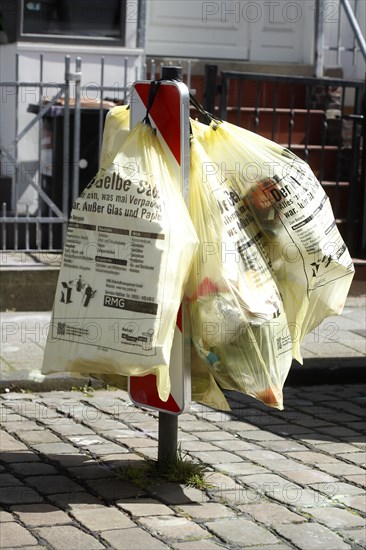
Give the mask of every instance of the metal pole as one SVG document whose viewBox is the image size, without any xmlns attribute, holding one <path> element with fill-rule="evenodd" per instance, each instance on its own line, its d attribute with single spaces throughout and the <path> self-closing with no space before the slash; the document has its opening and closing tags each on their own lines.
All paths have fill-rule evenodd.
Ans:
<svg viewBox="0 0 366 550">
<path fill-rule="evenodd" d="M 66 222 L 68 217 L 69 201 L 70 192 L 69 189 L 69 177 L 70 173 L 69 162 L 69 150 L 70 128 L 70 56 L 65 56 L 65 77 L 64 100 L 64 110 L 63 133 L 63 166 L 62 185 L 63 189 L 62 194 L 62 211 L 65 221 L 63 228 L 63 241 L 65 237 L 67 227 Z"/>
<path fill-rule="evenodd" d="M 177 453 L 178 435 L 178 416 L 161 411 L 159 411 L 158 445 L 158 465 L 163 467 L 167 460 L 175 458 Z M 172 80 L 183 81 L 183 71 L 182 67 L 162 66 L 161 71 L 161 78 L 165 80 Z"/>
<path fill-rule="evenodd" d="M 126 103 L 127 93 L 127 84 L 128 80 L 127 76 L 128 72 L 128 59 L 127 55 L 124 59 L 124 85 L 123 100 L 124 104 Z"/>
<path fill-rule="evenodd" d="M 78 198 L 79 192 L 79 173 L 80 151 L 80 114 L 81 116 L 80 107 L 80 100 L 81 92 L 80 94 L 81 72 L 81 58 L 77 56 L 75 66 L 76 72 L 72 75 L 75 82 L 74 109 L 74 129 L 73 152 L 73 167 L 72 190 L 72 204 Z"/>
<path fill-rule="evenodd" d="M 353 42 L 353 53 L 352 51 L 353 57 L 353 66 L 356 66 L 357 64 L 357 40 L 355 36 L 354 35 Z M 354 7 L 354 14 L 357 21 L 358 15 L 358 6 L 359 8 L 358 0 L 355 0 Z"/>
<path fill-rule="evenodd" d="M 155 80 L 155 76 L 156 68 L 155 60 L 153 58 L 150 63 L 150 80 Z"/>
<path fill-rule="evenodd" d="M 363 56 L 364 60 L 366 60 L 366 42 L 361 29 L 358 23 L 349 1 L 350 0 L 340 0 L 343 7 L 351 27 L 354 33 L 356 39 L 358 43 Z"/>
<path fill-rule="evenodd" d="M 319 78 L 319 77 L 323 77 L 324 67 L 324 0 L 318 0 L 315 5 L 316 6 L 315 13 L 315 27 L 316 31 L 315 48 L 314 56 L 315 64 L 315 76 Z"/>
<path fill-rule="evenodd" d="M 361 252 L 363 255 L 363 257 L 366 257 L 366 193 L 365 189 L 366 173 L 366 76 L 365 79 L 365 86 L 363 91 L 363 95 L 362 108 L 363 115 L 362 136 L 363 136 L 362 143 L 362 148 L 361 181 L 361 185 L 363 185 L 363 191 L 364 195 L 363 200 L 363 217 L 362 221 L 361 248 Z"/>
<path fill-rule="evenodd" d="M 178 417 L 179 416 L 160 411 L 159 414 L 158 443 L 158 464 L 164 467 L 164 465 L 168 459 L 175 458 L 177 453 L 178 431 Z"/>
<path fill-rule="evenodd" d="M 215 110 L 215 101 L 217 86 L 217 79 L 218 65 L 205 65 L 205 80 L 204 97 L 204 101 L 203 105 L 206 110 L 210 113 L 214 114 Z"/>
<path fill-rule="evenodd" d="M 182 82 L 183 80 L 183 68 L 180 66 L 162 66 L 161 69 L 161 79 L 164 80 L 173 80 Z"/>
<path fill-rule="evenodd" d="M 20 180 L 18 171 L 19 167 L 18 159 L 19 153 L 18 141 L 19 127 L 19 87 L 17 84 L 15 92 L 15 114 L 16 112 L 15 121 L 15 142 L 14 155 L 15 159 L 14 168 L 14 174 L 12 182 L 13 188 L 12 196 L 13 204 L 13 208 L 16 213 L 18 206 L 19 182 L 22 180 Z M 19 84 L 19 53 L 17 53 L 16 56 L 15 71 L 15 75 L 16 83 Z"/>
<path fill-rule="evenodd" d="M 42 175 L 44 168 L 42 165 L 42 138 L 44 121 L 43 117 L 39 120 L 38 129 L 38 184 L 40 189 L 42 186 Z M 42 85 L 43 81 L 43 69 L 44 63 L 43 54 L 40 54 L 39 61 L 39 74 L 40 84 L 38 104 L 39 106 L 39 114 L 42 110 L 43 98 L 43 89 Z M 49 241 L 46 245 L 44 237 L 45 233 L 44 228 L 37 220 L 36 228 L 36 232 L 37 236 L 40 232 L 41 238 L 41 242 L 39 243 L 41 247 L 45 244 L 44 248 L 47 248 L 47 244 L 49 247 Z M 46 205 L 43 206 L 43 202 L 38 191 L 37 196 L 37 218 L 41 217 Z M 29 237 L 29 227 L 27 224 L 26 229 L 26 240 L 28 243 Z M 51 230 L 52 224 L 49 224 L 48 231 L 49 233 Z M 47 208 L 48 214 L 51 217 L 50 209 L 51 208 Z"/>
<path fill-rule="evenodd" d="M 221 76 L 221 91 L 219 109 L 219 117 L 224 120 L 228 119 L 227 118 L 227 104 L 228 82 L 228 77 L 224 74 L 226 73 L 222 73 Z"/>
<path fill-rule="evenodd" d="M 139 0 L 138 7 L 138 15 L 137 38 L 137 42 L 136 46 L 139 48 L 144 49 L 146 40 L 146 10 L 147 12 L 146 0 Z"/>
<path fill-rule="evenodd" d="M 100 159 L 100 155 L 102 143 L 103 130 L 104 108 L 103 102 L 104 88 L 104 57 L 102 57 L 101 59 L 101 63 L 100 86 L 100 93 L 99 116 L 98 139 L 98 159 Z"/>
<path fill-rule="evenodd" d="M 191 88 L 191 60 L 188 60 L 187 63 L 187 81 L 186 83 L 189 90 L 190 92 Z"/>
<path fill-rule="evenodd" d="M 182 323 L 179 323 L 181 334 L 176 334 L 177 338 L 172 347 L 171 366 L 172 383 L 171 396 L 174 397 L 171 403 L 160 404 L 156 397 L 155 388 L 146 385 L 144 391 L 139 386 L 139 378 L 131 376 L 129 380 L 129 394 L 133 402 L 159 411 L 158 426 L 158 464 L 162 470 L 166 468 L 168 459 L 175 459 L 177 455 L 178 429 L 178 415 L 185 410 L 189 403 L 186 398 L 190 393 L 190 346 L 187 354 L 186 348 L 189 341 L 189 333 L 185 329 L 186 318 L 183 307 L 180 317 Z M 179 144 L 180 152 L 179 159 L 173 163 L 172 167 L 176 181 L 180 181 L 183 197 L 187 195 L 189 175 L 189 96 L 187 86 L 182 83 L 182 67 L 168 67 L 162 68 L 161 79 L 161 86 L 152 86 L 148 83 L 135 83 L 150 94 L 157 90 L 157 108 L 155 122 L 157 130 L 161 131 L 167 124 L 164 114 L 163 95 L 159 95 L 160 90 L 164 88 L 169 92 L 179 91 L 180 101 L 173 107 L 179 110 L 180 115 L 176 130 L 175 143 Z M 146 114 L 146 106 L 151 104 L 151 95 L 148 102 L 138 100 L 134 85 L 132 89 L 131 108 L 131 128 L 140 122 Z"/>
</svg>

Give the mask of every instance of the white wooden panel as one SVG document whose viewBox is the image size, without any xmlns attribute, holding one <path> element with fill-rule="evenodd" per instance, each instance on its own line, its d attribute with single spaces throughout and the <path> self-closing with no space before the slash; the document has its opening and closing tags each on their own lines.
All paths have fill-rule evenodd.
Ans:
<svg viewBox="0 0 366 550">
<path fill-rule="evenodd" d="M 148 0 L 147 5 L 146 54 L 154 56 L 174 56 L 203 58 L 232 59 L 248 60 L 248 23 L 241 15 L 240 11 L 241 3 L 233 0 L 222 2 L 204 2 L 200 0 Z"/>
<path fill-rule="evenodd" d="M 278 0 L 271 2 L 259 0 L 256 4 L 256 11 L 253 11 L 252 20 L 250 24 L 250 60 L 259 62 L 294 63 L 302 63 L 307 64 L 312 63 L 313 55 L 314 3 L 309 1 L 299 2 L 292 2 L 285 0 Z"/>
</svg>

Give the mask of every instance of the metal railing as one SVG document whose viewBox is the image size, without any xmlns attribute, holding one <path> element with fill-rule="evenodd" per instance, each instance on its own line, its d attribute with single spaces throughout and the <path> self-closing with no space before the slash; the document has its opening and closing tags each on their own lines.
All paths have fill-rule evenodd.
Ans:
<svg viewBox="0 0 366 550">
<path fill-rule="evenodd" d="M 105 117 L 108 110 L 103 99 L 106 94 L 113 95 L 112 99 L 116 104 L 127 102 L 131 82 L 127 82 L 128 57 L 121 60 L 122 77 L 120 85 L 109 86 L 105 84 L 105 61 L 101 58 L 99 84 L 81 85 L 82 69 L 82 60 L 78 56 L 75 61 L 75 70 L 71 71 L 71 61 L 69 56 L 65 56 L 64 81 L 56 83 L 43 81 L 44 55 L 40 55 L 38 80 L 34 82 L 23 82 L 19 80 L 19 62 L 16 56 L 16 79 L 11 82 L 0 82 L 0 90 L 5 98 L 10 89 L 15 98 L 13 121 L 16 135 L 9 145 L 0 144 L 1 161 L 4 173 L 0 180 L 3 187 L 10 180 L 11 191 L 7 193 L 7 200 L 3 200 L 0 208 L 1 230 L 0 234 L 2 250 L 49 251 L 60 251 L 62 247 L 71 205 L 97 171 Z M 93 105 L 93 109 L 88 108 L 88 115 L 93 114 L 93 122 L 91 134 L 86 139 L 87 143 L 84 158 L 80 159 L 80 147 L 86 121 L 84 116 L 83 99 L 90 97 L 91 92 L 99 96 Z M 26 110 L 35 114 L 34 118 L 20 130 L 20 107 L 24 108 L 20 99 L 22 92 L 29 89 L 37 90 L 38 100 Z M 27 169 L 27 163 L 22 161 L 19 151 L 25 136 L 34 151 L 32 175 Z M 25 186 L 32 191 L 31 198 L 20 200 L 20 189 Z M 44 90 L 55 90 L 53 97 L 43 98 Z M 85 181 L 84 167 L 88 167 L 89 180 Z M 52 141 L 52 150 L 47 151 L 47 139 Z M 50 159 L 45 157 L 45 152 L 52 155 L 50 170 Z M 136 68 L 135 79 L 141 78 Z M 57 151 L 53 150 L 57 141 Z M 5 174 L 12 174 L 8 178 Z"/>
<path fill-rule="evenodd" d="M 354 34 L 354 44 L 352 50 L 355 56 L 357 49 L 356 43 L 358 46 L 359 50 L 362 54 L 364 60 L 366 61 L 366 42 L 359 24 L 357 20 L 357 15 L 359 4 L 357 0 L 355 0 L 355 7 L 354 11 L 349 1 L 350 0 L 340 0 L 342 7 L 351 27 Z"/>
<path fill-rule="evenodd" d="M 361 53 L 363 64 L 366 60 L 366 42 L 363 29 L 359 22 L 365 15 L 364 8 L 364 0 L 336 0 L 333 2 L 327 2 L 327 0 L 317 0 L 315 7 L 315 75 L 322 78 L 324 72 L 325 56 L 327 52 L 335 53 L 335 65 L 339 67 L 344 67 L 344 54 L 348 52 L 352 54 L 352 64 L 355 68 L 360 61 L 359 56 Z M 353 36 L 352 41 L 349 40 L 349 31 Z M 336 24 L 336 32 L 329 32 L 333 30 L 334 24 Z M 329 36 L 333 33 L 333 37 Z"/>
<path fill-rule="evenodd" d="M 40 251 L 44 250 L 58 252 L 62 250 L 69 215 L 73 203 L 83 189 L 97 173 L 106 113 L 113 104 L 124 104 L 128 102 L 131 83 L 127 79 L 129 58 L 121 59 L 121 76 L 119 85 L 107 86 L 105 76 L 107 67 L 103 57 L 100 62 L 99 83 L 82 84 L 82 61 L 80 57 L 76 57 L 74 70 L 72 70 L 70 57 L 66 56 L 64 62 L 64 81 L 50 83 L 43 80 L 44 66 L 44 56 L 40 54 L 38 80 L 33 82 L 19 81 L 19 62 L 16 56 L 16 79 L 11 82 L 0 82 L 0 92 L 4 90 L 3 98 L 10 89 L 15 97 L 13 123 L 16 137 L 7 145 L 1 144 L 0 149 L 3 176 L 0 175 L 0 185 L 4 188 L 6 184 L 12 188 L 6 200 L 0 200 L 0 250 Z M 20 113 L 22 90 L 37 90 L 38 100 L 27 108 L 27 113 L 32 112 L 35 117 L 21 128 Z M 149 78 L 160 78 L 160 68 L 152 59 L 149 64 L 143 64 L 140 72 L 136 69 L 133 80 Z M 25 137 L 33 148 L 32 172 L 27 171 L 27 163 L 23 162 L 19 150 Z M 25 186 L 32 191 L 32 197 L 20 200 L 21 188 Z M 97 96 L 92 108 L 83 101 L 92 95 Z M 190 82 L 190 61 L 185 66 L 187 86 Z M 54 90 L 52 97 L 43 98 L 45 90 Z M 5 195 L 0 188 L 0 198 Z M 53 142 L 47 145 L 47 139 Z"/>
<path fill-rule="evenodd" d="M 365 247 L 366 212 L 363 203 L 365 199 L 366 163 L 366 117 L 365 86 L 364 82 L 339 79 L 293 76 L 295 77 L 235 72 L 222 72 L 221 77 L 221 92 L 218 113 L 221 118 L 260 134 L 289 148 L 309 164 L 330 197 L 335 217 L 349 249 L 354 255 L 361 254 Z"/>
</svg>

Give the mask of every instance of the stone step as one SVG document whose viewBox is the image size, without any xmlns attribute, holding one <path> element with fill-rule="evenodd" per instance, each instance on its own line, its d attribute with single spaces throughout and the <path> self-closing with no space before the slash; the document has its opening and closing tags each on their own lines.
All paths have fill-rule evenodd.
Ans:
<svg viewBox="0 0 366 550">
<path fill-rule="evenodd" d="M 48 252 L 36 252 L 32 253 L 20 252 L 2 252 L 1 257 L 1 270 L 0 274 L 1 292 L 0 311 L 48 311 L 52 309 L 57 281 L 61 262 L 61 255 Z"/>
<path fill-rule="evenodd" d="M 48 252 L 25 253 L 3 252 L 1 256 L 1 267 L 0 276 L 1 294 L 0 311 L 20 311 L 24 312 L 31 311 L 48 311 L 52 310 L 61 261 L 61 255 Z M 354 258 L 355 272 L 354 281 L 352 285 L 353 295 L 365 294 L 366 268 L 366 260 Z"/>
<path fill-rule="evenodd" d="M 255 132 L 266 138 L 278 143 L 286 143 L 286 145 L 297 144 L 305 144 L 307 138 L 309 144 L 321 144 L 321 140 L 324 139 L 324 143 L 334 145 L 334 128 L 331 133 L 325 129 L 325 124 L 324 111 L 313 109 L 312 110 L 300 109 L 278 108 L 274 111 L 272 108 L 260 107 L 256 109 L 252 107 L 243 107 L 239 109 L 234 106 L 227 109 L 227 121 L 251 131 Z"/>
</svg>

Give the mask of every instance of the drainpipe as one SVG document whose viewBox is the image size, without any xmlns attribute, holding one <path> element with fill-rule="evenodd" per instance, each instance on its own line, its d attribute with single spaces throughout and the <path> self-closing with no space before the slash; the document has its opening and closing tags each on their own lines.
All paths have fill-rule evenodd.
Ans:
<svg viewBox="0 0 366 550">
<path fill-rule="evenodd" d="M 138 15 L 137 38 L 137 48 L 145 49 L 146 35 L 146 0 L 139 0 L 138 7 Z"/>
<path fill-rule="evenodd" d="M 314 64 L 315 76 L 319 78 L 323 77 L 324 73 L 324 0 L 318 0 L 315 5 L 315 33 Z"/>
</svg>

